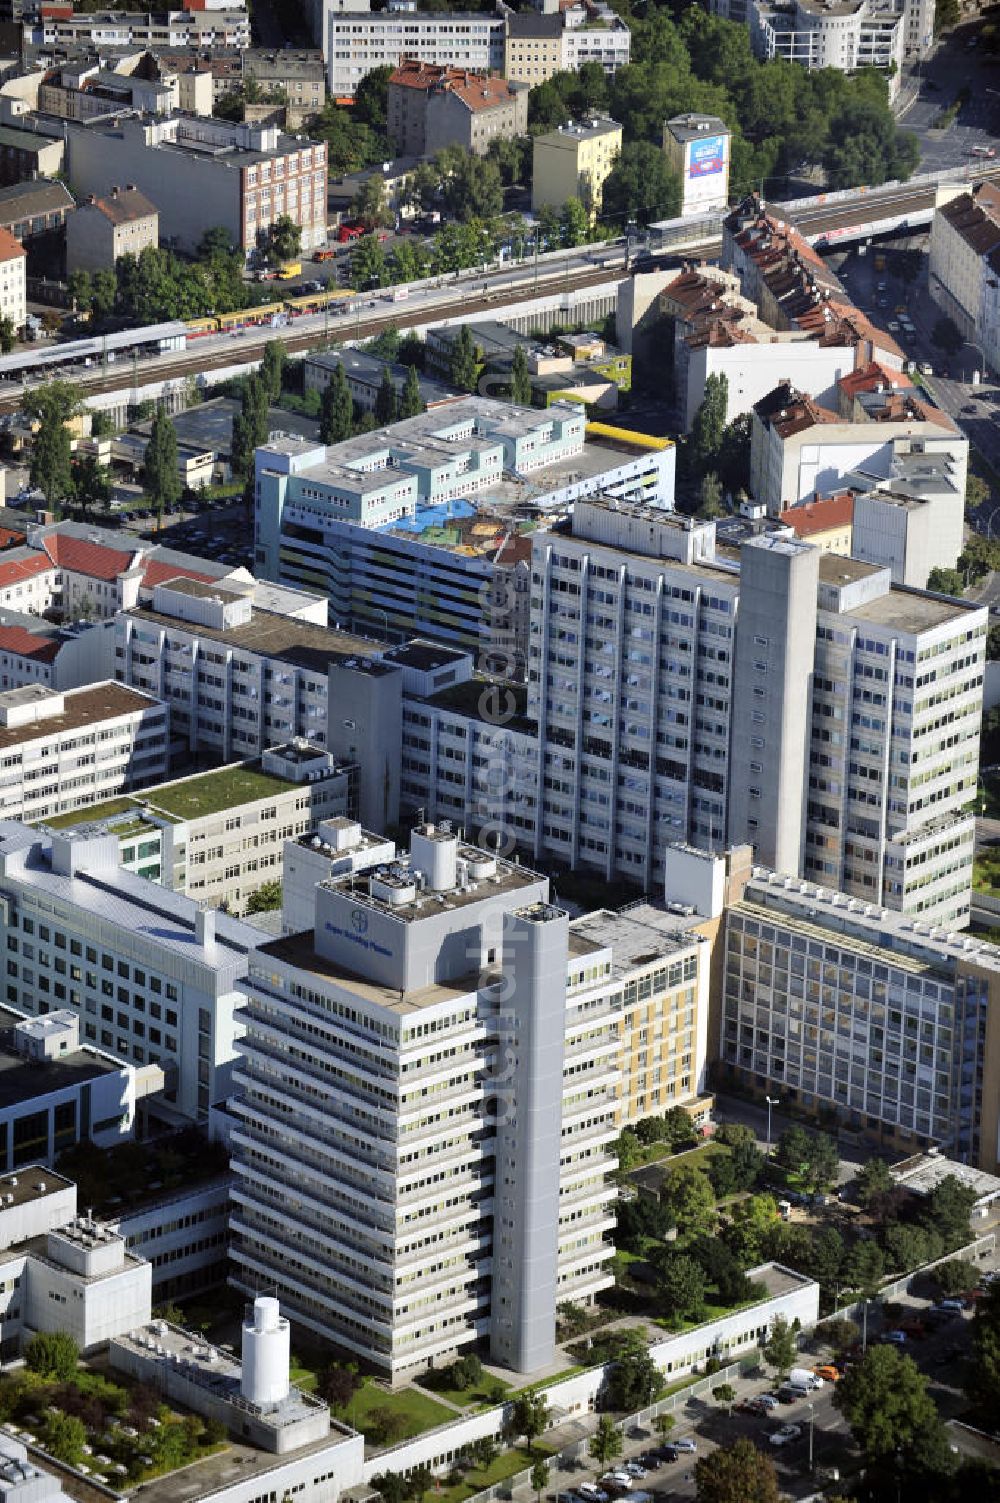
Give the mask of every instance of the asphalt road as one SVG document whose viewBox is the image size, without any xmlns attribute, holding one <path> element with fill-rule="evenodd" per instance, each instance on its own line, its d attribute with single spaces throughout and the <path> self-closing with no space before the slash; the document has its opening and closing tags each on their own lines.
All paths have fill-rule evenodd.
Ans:
<svg viewBox="0 0 1000 1503">
<path fill-rule="evenodd" d="M 916 91 L 914 102 L 902 105 L 899 124 L 918 135 L 921 149 L 921 173 L 960 165 L 968 160 L 972 146 L 1000 146 L 1000 60 L 991 61 L 979 45 L 969 46 L 978 36 L 979 22 L 973 22 L 960 26 L 935 48 L 933 56 L 923 62 L 904 84 L 900 92 L 907 99 Z M 965 86 L 971 94 L 955 121 L 942 130 L 934 127 L 934 122 Z"/>
</svg>

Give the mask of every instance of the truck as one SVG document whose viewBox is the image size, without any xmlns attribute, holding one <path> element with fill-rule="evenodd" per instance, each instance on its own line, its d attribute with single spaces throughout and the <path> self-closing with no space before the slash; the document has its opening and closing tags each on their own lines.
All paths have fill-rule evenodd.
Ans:
<svg viewBox="0 0 1000 1503">
<path fill-rule="evenodd" d="M 302 275 L 302 266 L 300 261 L 294 261 L 282 265 L 278 272 L 278 279 L 284 281 L 292 280 Z"/>
<path fill-rule="evenodd" d="M 335 249 L 331 248 L 323 248 L 315 251 L 312 258 L 315 263 L 324 262 L 335 259 L 337 253 Z"/>
</svg>

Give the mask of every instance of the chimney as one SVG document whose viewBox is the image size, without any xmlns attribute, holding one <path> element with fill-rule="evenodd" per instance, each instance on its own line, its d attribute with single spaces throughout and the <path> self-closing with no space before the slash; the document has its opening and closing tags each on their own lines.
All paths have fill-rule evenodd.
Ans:
<svg viewBox="0 0 1000 1503">
<path fill-rule="evenodd" d="M 195 917 L 195 938 L 199 946 L 206 949 L 214 945 L 215 939 L 216 911 L 212 909 L 206 909 L 198 908 Z"/>
</svg>

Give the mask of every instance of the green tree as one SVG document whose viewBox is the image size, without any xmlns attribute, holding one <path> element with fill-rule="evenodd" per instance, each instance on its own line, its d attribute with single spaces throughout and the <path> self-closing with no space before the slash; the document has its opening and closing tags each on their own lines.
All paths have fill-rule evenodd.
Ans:
<svg viewBox="0 0 1000 1503">
<path fill-rule="evenodd" d="M 550 1409 L 544 1394 L 536 1390 L 526 1390 L 515 1399 L 511 1414 L 511 1427 L 515 1435 L 522 1435 L 526 1439 L 529 1451 L 533 1449 L 535 1440 L 544 1433 L 550 1422 Z"/>
<path fill-rule="evenodd" d="M 885 1276 L 884 1258 L 881 1249 L 873 1241 L 857 1241 L 846 1256 L 843 1274 L 845 1285 L 857 1291 L 865 1301 L 875 1299 Z"/>
<path fill-rule="evenodd" d="M 299 257 L 301 248 L 301 227 L 286 213 L 278 216 L 268 229 L 266 239 L 268 253 L 275 262 L 282 263 L 292 262 Z"/>
<path fill-rule="evenodd" d="M 777 1204 L 773 1196 L 767 1193 L 750 1196 L 736 1204 L 732 1209 L 730 1226 L 726 1229 L 725 1238 L 726 1244 L 736 1255 L 744 1267 L 757 1263 L 761 1260 L 768 1231 L 778 1220 Z"/>
<path fill-rule="evenodd" d="M 287 355 L 284 343 L 278 339 L 271 339 L 266 342 L 259 373 L 270 403 L 276 403 L 281 394 Z"/>
<path fill-rule="evenodd" d="M 649 1260 L 655 1272 L 657 1293 L 665 1318 L 674 1321 L 697 1318 L 705 1304 L 705 1279 L 701 1266 L 692 1256 L 666 1248 L 652 1253 Z"/>
<path fill-rule="evenodd" d="M 655 1417 L 654 1422 L 654 1427 L 661 1440 L 666 1442 L 676 1425 L 676 1420 L 674 1415 L 669 1413 L 664 1413 Z"/>
<path fill-rule="evenodd" d="M 719 1447 L 707 1455 L 699 1457 L 695 1464 L 696 1503 L 779 1503 L 781 1496 L 773 1463 L 749 1439 L 741 1437 L 730 1445 Z"/>
<path fill-rule="evenodd" d="M 622 1453 L 623 1444 L 621 1432 L 610 1415 L 605 1414 L 600 1416 L 595 1433 L 591 1436 L 588 1447 L 590 1456 L 598 1463 L 599 1468 L 605 1468 L 618 1456 Z"/>
<path fill-rule="evenodd" d="M 322 1369 L 318 1377 L 317 1392 L 333 1409 L 344 1410 L 362 1383 L 355 1365 L 332 1363 Z"/>
<path fill-rule="evenodd" d="M 851 1368 L 835 1387 L 833 1402 L 847 1422 L 855 1439 L 869 1463 L 896 1459 L 897 1453 L 913 1448 L 924 1432 L 936 1430 L 941 1424 L 935 1404 L 928 1392 L 928 1381 L 909 1356 L 902 1356 L 893 1346 L 879 1345 L 869 1349 L 861 1363 Z"/>
<path fill-rule="evenodd" d="M 282 883 L 278 881 L 271 881 L 263 884 L 252 892 L 248 897 L 245 911 L 249 915 L 280 910 L 282 905 L 283 895 Z"/>
<path fill-rule="evenodd" d="M 376 400 L 374 409 L 376 421 L 379 426 L 384 426 L 395 422 L 397 415 L 397 394 L 388 367 L 384 367 L 379 388 L 376 394 Z"/>
<path fill-rule="evenodd" d="M 323 393 L 321 410 L 319 435 L 322 443 L 329 445 L 337 444 L 353 435 L 353 403 L 343 366 L 339 363 L 334 369 L 330 380 Z"/>
<path fill-rule="evenodd" d="M 90 312 L 93 293 L 90 271 L 78 269 L 70 273 L 67 279 L 67 290 L 71 307 L 80 312 Z"/>
<path fill-rule="evenodd" d="M 164 512 L 171 512 L 181 495 L 183 486 L 178 467 L 178 453 L 176 429 L 165 408 L 159 407 L 154 417 L 144 460 L 144 483 L 152 499 L 157 519 L 157 532 L 160 528 Z"/>
<path fill-rule="evenodd" d="M 532 390 L 526 354 L 523 345 L 517 344 L 512 358 L 511 377 L 511 401 L 517 405 L 528 407 L 532 406 Z"/>
<path fill-rule="evenodd" d="M 811 1136 L 803 1177 L 806 1186 L 816 1193 L 828 1190 L 836 1181 L 839 1170 L 839 1156 L 835 1140 L 827 1134 L 818 1133 Z"/>
<path fill-rule="evenodd" d="M 885 1195 L 893 1189 L 894 1182 L 887 1164 L 881 1158 L 871 1158 L 864 1164 L 857 1177 L 857 1195 L 859 1203 L 864 1210 L 870 1210 Z"/>
<path fill-rule="evenodd" d="M 652 222 L 675 217 L 679 214 L 681 199 L 679 177 L 669 166 L 663 150 L 646 140 L 626 140 L 621 152 L 603 186 L 601 210 L 602 221 L 620 234 L 628 223 L 635 222 L 644 226 Z"/>
<path fill-rule="evenodd" d="M 961 18 L 960 0 L 940 0 L 935 9 L 934 26 L 935 37 L 945 30 L 956 26 Z"/>
<path fill-rule="evenodd" d="M 351 213 L 353 221 L 362 223 L 368 231 L 372 231 L 392 222 L 393 216 L 388 204 L 386 197 L 384 180 L 379 176 L 372 174 L 361 183 L 351 202 Z"/>
<path fill-rule="evenodd" d="M 728 404 L 728 380 L 726 376 L 712 373 L 706 379 L 703 399 L 696 411 L 686 449 L 687 463 L 693 476 L 699 477 L 716 468 L 726 424 L 726 415 Z"/>
<path fill-rule="evenodd" d="M 387 121 L 387 100 L 389 79 L 394 69 L 386 64 L 373 69 L 363 76 L 355 89 L 354 112 L 363 123 L 377 131 L 383 131 Z"/>
<path fill-rule="evenodd" d="M 49 507 L 55 507 L 72 493 L 71 439 L 68 424 L 79 409 L 79 400 L 76 388 L 65 382 L 56 380 L 24 396 L 22 409 L 38 423 L 33 436 L 30 476 L 31 485 L 41 490 Z"/>
<path fill-rule="evenodd" d="M 665 1385 L 662 1372 L 652 1359 L 646 1346 L 642 1344 L 622 1353 L 612 1366 L 607 1378 L 603 1398 L 608 1408 L 627 1413 L 633 1412 L 652 1404 L 663 1391 Z"/>
<path fill-rule="evenodd" d="M 94 318 L 99 321 L 109 318 L 114 311 L 118 296 L 118 285 L 116 273 L 111 268 L 100 268 L 93 273 L 91 281 L 91 307 Z"/>
<path fill-rule="evenodd" d="M 627 1127 L 620 1134 L 615 1146 L 615 1153 L 618 1163 L 619 1174 L 626 1177 L 639 1161 L 641 1156 L 642 1146 L 634 1129 Z"/>
<path fill-rule="evenodd" d="M 540 1503 L 541 1496 L 548 1484 L 550 1472 L 548 1463 L 541 1458 L 537 1458 L 533 1463 L 530 1474 L 530 1485 Z"/>
<path fill-rule="evenodd" d="M 410 365 L 407 369 L 407 373 L 399 404 L 399 418 L 404 419 L 414 417 L 424 411 L 424 404 L 421 397 L 419 376 L 416 366 Z"/>
<path fill-rule="evenodd" d="M 353 287 L 359 290 L 368 290 L 384 286 L 387 278 L 387 269 L 384 248 L 375 235 L 370 234 L 363 236 L 354 243 L 351 253 L 351 280 Z"/>
<path fill-rule="evenodd" d="M 42 1444 L 49 1454 L 68 1465 L 76 1465 L 83 1458 L 87 1435 L 84 1423 L 78 1416 L 50 1410 L 46 1417 L 41 1433 Z"/>
<path fill-rule="evenodd" d="M 578 198 L 573 198 L 564 203 L 560 212 L 560 236 L 562 245 L 567 248 L 572 248 L 586 244 L 592 238 L 590 220 L 586 210 Z"/>
<path fill-rule="evenodd" d="M 792 1125 L 783 1131 L 779 1138 L 775 1153 L 776 1162 L 791 1173 L 796 1174 L 803 1172 L 807 1164 L 810 1150 L 810 1135 L 799 1125 Z"/>
<path fill-rule="evenodd" d="M 242 389 L 241 412 L 234 417 L 231 448 L 231 462 L 234 473 L 244 477 L 253 475 L 255 450 L 267 440 L 269 428 L 267 391 L 261 376 L 252 373 L 245 381 Z"/>
<path fill-rule="evenodd" d="M 678 1238 L 683 1241 L 713 1230 L 718 1219 L 714 1193 L 707 1177 L 701 1170 L 688 1165 L 678 1165 L 672 1169 L 664 1181 L 660 1193 L 661 1202 L 671 1215 L 677 1228 Z"/>
<path fill-rule="evenodd" d="M 798 1353 L 798 1346 L 795 1334 L 785 1317 L 778 1315 L 774 1320 L 766 1343 L 763 1348 L 763 1353 L 766 1360 L 775 1370 L 779 1377 L 784 1377 L 795 1364 Z"/>
<path fill-rule="evenodd" d="M 935 1267 L 932 1276 L 942 1294 L 947 1297 L 958 1295 L 975 1288 L 978 1281 L 978 1272 L 975 1266 L 969 1259 L 953 1258 Z"/>
<path fill-rule="evenodd" d="M 927 589 L 932 592 L 958 598 L 964 594 L 965 582 L 957 569 L 938 566 L 934 566 L 929 572 L 927 580 Z"/>
<path fill-rule="evenodd" d="M 816 1327 L 816 1336 L 831 1347 L 835 1354 L 848 1349 L 859 1340 L 861 1333 L 856 1323 L 846 1317 L 834 1317 L 826 1320 Z"/>
<path fill-rule="evenodd" d="M 500 171 L 496 161 L 487 156 L 478 156 L 459 146 L 447 146 L 437 153 L 433 162 L 440 175 L 442 201 L 448 216 L 462 222 L 474 219 L 484 220 L 501 213 L 503 206 L 503 186 Z"/>
<path fill-rule="evenodd" d="M 701 477 L 698 488 L 698 501 L 697 516 L 707 520 L 717 518 L 726 514 L 722 501 L 722 485 L 717 474 L 712 470 Z"/>
<path fill-rule="evenodd" d="M 452 385 L 461 391 L 472 393 L 477 389 L 479 366 L 471 333 L 467 324 L 463 323 L 460 327 L 451 349 L 450 364 L 450 378 Z"/>
<path fill-rule="evenodd" d="M 45 1379 L 52 1379 L 65 1383 L 71 1382 L 76 1373 L 79 1360 L 79 1348 L 71 1336 L 65 1332 L 37 1333 L 28 1343 L 24 1354 L 26 1368 Z"/>
<path fill-rule="evenodd" d="M 97 508 L 108 508 L 111 496 L 111 476 L 106 466 L 101 465 L 94 454 L 86 454 L 75 463 L 73 471 L 73 496 L 85 514 Z"/>
<path fill-rule="evenodd" d="M 923 1200 L 920 1212 L 920 1219 L 924 1226 L 935 1229 L 944 1239 L 946 1248 L 955 1248 L 969 1241 L 970 1234 L 970 1216 L 977 1194 L 971 1186 L 964 1185 L 953 1175 L 948 1175 L 936 1185 Z"/>
<path fill-rule="evenodd" d="M 984 1297 L 977 1302 L 972 1325 L 972 1342 L 971 1359 L 966 1369 L 964 1390 L 979 1417 L 989 1416 L 992 1424 L 1000 1407 L 1000 1282 L 989 1285 Z"/>
<path fill-rule="evenodd" d="M 712 1393 L 717 1402 L 726 1406 L 727 1410 L 727 1414 L 732 1415 L 732 1407 L 736 1400 L 737 1395 L 734 1387 L 729 1382 L 712 1388 Z"/>
<path fill-rule="evenodd" d="M 4 315 L 0 320 L 0 353 L 9 354 L 14 348 L 17 342 L 17 330 L 12 320 Z"/>
<path fill-rule="evenodd" d="M 409 1483 L 409 1493 L 410 1497 L 420 1503 L 427 1492 L 434 1484 L 434 1475 L 429 1465 L 421 1464 L 410 1471 L 408 1479 Z"/>
</svg>

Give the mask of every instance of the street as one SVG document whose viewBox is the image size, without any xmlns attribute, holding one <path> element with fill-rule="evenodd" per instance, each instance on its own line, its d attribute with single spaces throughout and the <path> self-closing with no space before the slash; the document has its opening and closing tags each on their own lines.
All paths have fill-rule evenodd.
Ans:
<svg viewBox="0 0 1000 1503">
<path fill-rule="evenodd" d="M 1000 133 L 1000 59 L 991 60 L 978 44 L 978 22 L 960 25 L 935 47 L 932 57 L 923 61 L 903 85 L 904 102 L 899 113 L 900 125 L 918 135 L 922 154 L 918 172 L 930 172 L 964 164 L 975 146 L 995 147 Z M 952 103 L 963 87 L 969 91 L 967 102 L 963 104 L 956 119 L 942 129 L 933 124 Z M 916 89 L 913 103 L 906 102 Z"/>
</svg>

